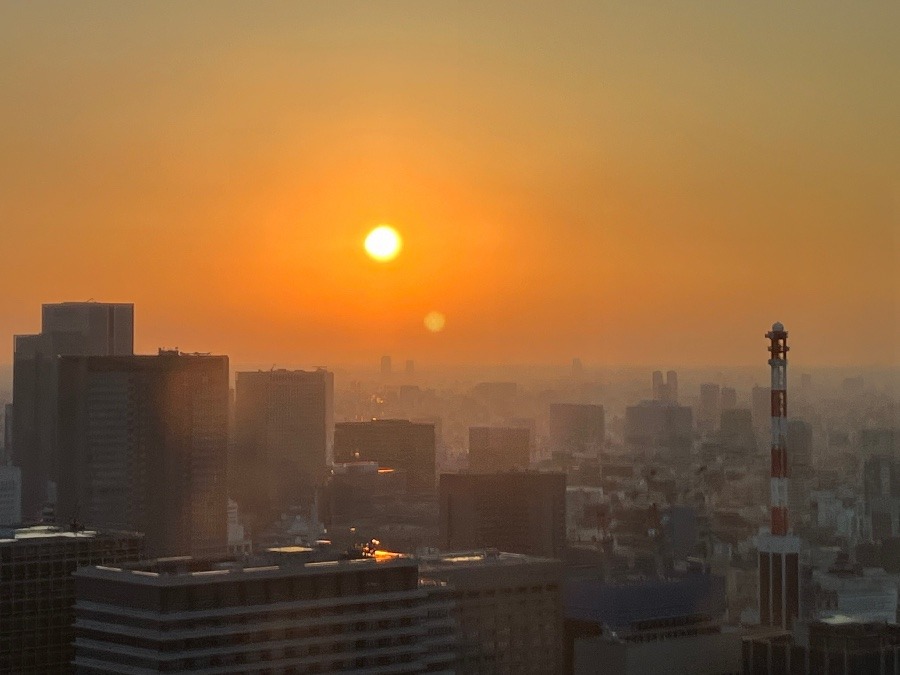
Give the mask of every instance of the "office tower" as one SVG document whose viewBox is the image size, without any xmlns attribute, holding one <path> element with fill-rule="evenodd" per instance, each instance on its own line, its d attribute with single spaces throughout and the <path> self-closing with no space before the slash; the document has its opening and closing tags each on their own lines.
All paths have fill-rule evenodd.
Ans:
<svg viewBox="0 0 900 675">
<path fill-rule="evenodd" d="M 74 532 L 53 527 L 36 526 L 15 530 L 0 530 L 0 673 L 62 673 L 70 671 L 73 656 L 75 583 L 72 573 L 83 565 L 109 565 L 139 560 L 142 553 L 142 537 L 138 534 L 81 530 Z"/>
<path fill-rule="evenodd" d="M 528 469 L 531 452 L 531 435 L 529 429 L 508 427 L 469 427 L 469 446 L 468 455 L 470 472 L 487 473 Z"/>
<path fill-rule="evenodd" d="M 53 495 L 53 484 L 59 479 L 59 454 L 57 440 L 57 356 L 62 355 L 129 355 L 133 353 L 133 305 L 89 302 L 43 304 L 41 334 L 16 336 L 13 370 L 13 406 L 12 455 L 13 463 L 22 469 L 22 509 L 25 520 L 36 520 L 43 506 Z"/>
<path fill-rule="evenodd" d="M 605 415 L 603 406 L 587 404 L 559 403 L 549 405 L 548 414 L 549 438 L 551 451 L 572 454 L 588 454 L 596 456 L 603 450 L 605 442 Z"/>
<path fill-rule="evenodd" d="M 723 411 L 737 408 L 737 393 L 735 389 L 730 387 L 722 387 L 720 391 L 720 398 L 721 410 Z"/>
<path fill-rule="evenodd" d="M 21 504 L 21 469 L 15 466 L 0 464 L 0 527 L 17 526 L 22 523 Z"/>
<path fill-rule="evenodd" d="M 859 439 L 860 452 L 864 458 L 877 455 L 892 456 L 900 456 L 900 433 L 897 429 L 889 428 L 879 428 L 875 429 L 865 429 L 860 432 Z"/>
<path fill-rule="evenodd" d="M 719 421 L 720 409 L 720 389 L 719 385 L 712 383 L 701 384 L 700 389 L 697 425 L 700 432 L 706 434 L 710 434 L 714 432 Z"/>
<path fill-rule="evenodd" d="M 234 453 L 230 463 L 230 492 L 254 527 L 254 532 L 264 528 L 292 506 L 312 501 L 326 474 L 328 450 L 333 436 L 333 373 L 323 369 L 312 371 L 279 370 L 237 373 L 235 391 L 235 432 Z"/>
<path fill-rule="evenodd" d="M 742 408 L 728 408 L 721 411 L 719 434 L 722 445 L 726 450 L 745 456 L 756 454 L 757 447 L 750 409 Z"/>
<path fill-rule="evenodd" d="M 75 574 L 76 604 L 75 668 L 79 672 L 120 672 L 124 664 L 133 672 L 270 673 L 409 673 L 450 672 L 457 653 L 448 591 L 434 584 L 420 585 L 417 565 L 413 560 L 389 554 L 347 559 L 294 546 L 270 550 L 245 562 L 230 561 L 218 564 L 189 558 L 149 561 L 135 565 L 84 567 Z"/>
<path fill-rule="evenodd" d="M 693 414 L 691 408 L 658 401 L 643 401 L 637 405 L 626 407 L 625 424 L 625 441 L 631 450 L 643 452 L 660 452 L 661 456 L 683 461 L 690 457 L 693 432 Z"/>
<path fill-rule="evenodd" d="M 790 456 L 791 468 L 802 466 L 811 466 L 813 461 L 812 452 L 812 441 L 813 433 L 811 424 L 801 419 L 792 419 L 787 422 L 786 438 L 787 446 L 790 450 Z"/>
<path fill-rule="evenodd" d="M 900 459 L 889 455 L 873 455 L 865 459 L 863 470 L 863 488 L 865 515 L 871 530 L 872 539 L 877 542 L 900 536 Z"/>
<path fill-rule="evenodd" d="M 383 355 L 380 360 L 380 371 L 382 376 L 387 376 L 391 375 L 392 371 L 392 361 L 390 355 Z"/>
<path fill-rule="evenodd" d="M 4 405 L 4 420 L 3 443 L 3 450 L 0 454 L 0 463 L 9 462 L 12 458 L 13 412 L 13 406 L 10 402 Z"/>
<path fill-rule="evenodd" d="M 654 371 L 652 374 L 652 396 L 653 400 L 673 404 L 677 403 L 678 397 L 678 391 L 677 372 L 671 370 L 666 373 L 666 378 L 664 382 L 662 371 Z"/>
<path fill-rule="evenodd" d="M 771 396 L 769 387 L 757 386 L 753 386 L 751 393 L 751 413 L 754 429 L 758 440 L 762 445 L 767 445 L 769 440 L 771 423 Z"/>
<path fill-rule="evenodd" d="M 788 333 L 781 323 L 776 322 L 766 336 L 770 342 L 769 346 L 771 375 L 771 485 L 771 522 L 770 535 L 759 535 L 759 603 L 760 621 L 764 625 L 790 630 L 799 613 L 799 538 L 793 535 L 788 515 L 788 483 L 789 467 L 787 449 L 787 342 Z"/>
<path fill-rule="evenodd" d="M 64 356 L 59 362 L 61 465 L 58 513 L 64 523 L 74 519 L 104 528 L 144 532 L 149 555 L 214 554 L 226 550 L 227 474 L 228 357 L 162 351 L 156 356 Z"/>
<path fill-rule="evenodd" d="M 440 525 L 440 547 L 446 550 L 494 548 L 504 551 L 554 558 L 562 557 L 565 549 L 565 498 L 566 476 L 561 473 L 511 472 L 484 474 L 441 474 L 439 490 Z"/>
<path fill-rule="evenodd" d="M 453 601 L 453 613 L 459 637 L 458 660 L 454 665 L 454 673 L 556 673 L 562 671 L 563 627 L 561 597 L 562 562 L 555 560 L 491 550 L 475 550 L 422 556 L 418 559 L 420 576 L 424 579 L 437 581 L 447 585 Z"/>
<path fill-rule="evenodd" d="M 386 419 L 363 422 L 343 422 L 335 425 L 334 448 L 334 462 L 341 463 L 364 461 L 377 462 L 381 468 L 389 468 L 404 472 L 407 477 L 407 487 L 412 492 L 433 492 L 435 480 L 435 429 L 432 423 L 414 423 L 407 420 Z"/>
</svg>

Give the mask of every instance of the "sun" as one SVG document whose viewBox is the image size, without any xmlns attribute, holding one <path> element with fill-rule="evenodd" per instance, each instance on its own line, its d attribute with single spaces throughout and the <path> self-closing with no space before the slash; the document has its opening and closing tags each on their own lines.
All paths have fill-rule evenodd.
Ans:
<svg viewBox="0 0 900 675">
<path fill-rule="evenodd" d="M 392 260 L 398 255 L 402 247 L 402 240 L 398 232 L 393 227 L 386 225 L 380 225 L 372 230 L 366 237 L 364 245 L 365 249 L 369 256 L 375 260 L 384 262 Z"/>
</svg>

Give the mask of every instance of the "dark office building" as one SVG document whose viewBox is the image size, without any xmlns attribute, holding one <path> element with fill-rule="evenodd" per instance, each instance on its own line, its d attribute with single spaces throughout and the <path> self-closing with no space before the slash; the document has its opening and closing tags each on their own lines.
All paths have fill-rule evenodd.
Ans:
<svg viewBox="0 0 900 675">
<path fill-rule="evenodd" d="M 470 472 L 487 473 L 507 471 L 518 469 L 524 470 L 529 466 L 531 450 L 531 434 L 529 429 L 508 427 L 470 427 L 469 432 L 469 448 L 468 455 Z"/>
<path fill-rule="evenodd" d="M 228 358 L 224 356 L 194 355 L 161 350 L 159 356 L 62 356 L 59 365 L 59 418 L 62 458 L 58 513 L 64 523 L 74 518 L 103 528 L 145 532 L 149 555 L 211 554 L 226 550 L 227 476 Z"/>
<path fill-rule="evenodd" d="M 599 405 L 564 403 L 550 404 L 548 412 L 550 451 L 571 454 L 584 454 L 599 455 L 603 449 L 605 440 L 605 417 L 604 408 Z"/>
<path fill-rule="evenodd" d="M 343 422 L 335 425 L 334 449 L 334 462 L 341 463 L 364 461 L 377 462 L 381 468 L 391 468 L 406 474 L 408 490 L 415 492 L 434 491 L 435 473 L 435 429 L 433 424 L 411 422 L 407 420 L 386 419 L 363 422 Z"/>
<path fill-rule="evenodd" d="M 446 550 L 490 548 L 516 553 L 554 558 L 562 557 L 566 545 L 565 502 L 566 477 L 563 473 L 510 472 L 485 474 L 441 474 L 439 490 L 440 525 L 440 547 Z"/>
<path fill-rule="evenodd" d="M 750 409 L 742 408 L 728 408 L 721 411 L 719 428 L 720 432 L 720 439 L 723 446 L 728 451 L 745 456 L 751 456 L 756 452 L 757 446 Z"/>
<path fill-rule="evenodd" d="M 0 530 L 0 674 L 47 673 L 70 673 L 70 663 L 73 658 L 75 581 L 72 575 L 77 568 L 86 565 L 109 565 L 139 560 L 142 552 L 142 536 L 134 533 L 99 532 L 88 530 L 74 532 L 53 527 L 39 526 L 12 530 Z"/>
<path fill-rule="evenodd" d="M 692 443 L 693 425 L 691 408 L 657 401 L 644 401 L 637 405 L 626 407 L 625 424 L 625 440 L 630 449 L 642 451 L 656 450 L 662 452 L 664 456 L 683 460 L 689 457 Z"/>
<path fill-rule="evenodd" d="M 279 515 L 298 503 L 311 501 L 326 475 L 328 450 L 333 438 L 333 374 L 323 369 L 309 372 L 280 370 L 237 373 L 235 391 L 235 431 L 234 454 L 230 462 L 230 491 L 255 529 L 266 527 Z"/>
<path fill-rule="evenodd" d="M 417 564 L 409 559 L 390 555 L 354 558 L 317 555 L 317 551 L 294 546 L 271 550 L 247 560 L 212 563 L 188 558 L 149 561 L 136 565 L 81 568 L 75 575 L 77 617 L 74 664 L 76 673 L 335 673 L 449 673 L 456 658 L 456 642 L 449 594 L 442 586 L 420 584 Z"/>
<path fill-rule="evenodd" d="M 55 500 L 54 489 L 59 477 L 59 453 L 57 439 L 57 356 L 62 355 L 131 355 L 133 351 L 134 313 L 133 304 L 85 303 L 44 304 L 42 310 L 42 330 L 40 334 L 16 336 L 13 369 L 13 425 L 11 437 L 13 463 L 22 469 L 22 513 L 25 520 L 36 521 L 45 502 Z"/>
<path fill-rule="evenodd" d="M 700 384 L 699 404 L 697 414 L 697 427 L 700 432 L 706 434 L 711 434 L 716 430 L 719 420 L 721 402 L 720 385 L 713 383 Z"/>
</svg>

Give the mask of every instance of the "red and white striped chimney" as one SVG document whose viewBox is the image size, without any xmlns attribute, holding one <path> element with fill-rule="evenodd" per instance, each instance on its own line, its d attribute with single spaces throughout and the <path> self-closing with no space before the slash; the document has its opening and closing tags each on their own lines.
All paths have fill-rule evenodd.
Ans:
<svg viewBox="0 0 900 675">
<path fill-rule="evenodd" d="M 789 349 L 787 342 L 788 333 L 780 322 L 776 322 L 766 336 L 770 341 L 770 358 L 768 362 L 771 368 L 771 534 L 776 535 L 787 535 L 789 531 L 788 504 L 788 489 L 789 471 L 786 442 L 787 428 L 787 353 Z"/>
</svg>

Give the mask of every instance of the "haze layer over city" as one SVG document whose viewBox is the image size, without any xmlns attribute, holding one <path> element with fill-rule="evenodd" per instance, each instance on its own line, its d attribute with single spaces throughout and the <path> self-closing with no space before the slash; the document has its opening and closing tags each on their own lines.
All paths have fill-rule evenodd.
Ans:
<svg viewBox="0 0 900 675">
<path fill-rule="evenodd" d="M 900 11 L 897 2 L 739 3 L 209 2 L 121 2 L 0 4 L 0 204 L 7 292 L 0 295 L 0 421 L 0 673 L 609 673 L 895 673 L 900 665 Z"/>
</svg>

